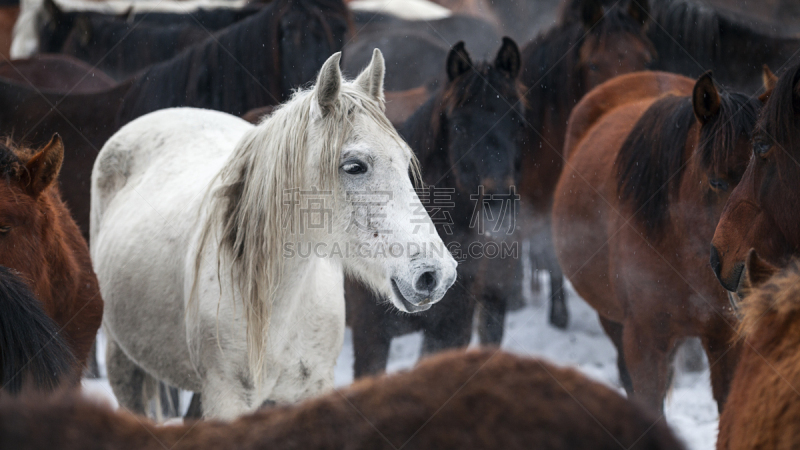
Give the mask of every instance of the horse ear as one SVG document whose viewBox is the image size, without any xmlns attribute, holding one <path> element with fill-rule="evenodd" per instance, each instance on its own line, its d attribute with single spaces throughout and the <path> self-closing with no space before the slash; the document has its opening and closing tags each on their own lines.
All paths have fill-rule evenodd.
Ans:
<svg viewBox="0 0 800 450">
<path fill-rule="evenodd" d="M 649 18 L 649 7 L 648 0 L 630 0 L 628 7 L 628 14 L 636 21 L 642 26 L 643 26 L 648 22 Z"/>
<path fill-rule="evenodd" d="M 367 68 L 365 68 L 355 81 L 356 85 L 371 97 L 380 102 L 384 101 L 384 92 L 383 88 L 385 68 L 385 64 L 383 56 L 379 49 L 375 47 L 371 62 Z"/>
<path fill-rule="evenodd" d="M 583 0 L 581 4 L 581 15 L 584 26 L 587 30 L 593 27 L 604 17 L 604 12 L 602 4 L 600 0 Z"/>
<path fill-rule="evenodd" d="M 471 58 L 465 49 L 465 45 L 463 41 L 460 41 L 454 45 L 449 52 L 447 59 L 446 66 L 447 73 L 450 81 L 454 80 L 459 76 L 471 70 L 472 66 Z"/>
<path fill-rule="evenodd" d="M 342 80 L 339 64 L 341 57 L 341 52 L 336 52 L 326 60 L 320 71 L 315 88 L 315 93 L 318 104 L 324 114 L 332 108 L 338 101 Z"/>
<path fill-rule="evenodd" d="M 760 95 L 759 99 L 762 103 L 766 103 L 773 91 L 778 81 L 778 77 L 769 69 L 768 65 L 764 64 L 762 74 L 762 80 L 765 92 Z"/>
<path fill-rule="evenodd" d="M 512 78 L 516 78 L 518 76 L 521 66 L 521 56 L 517 44 L 510 37 L 503 37 L 503 44 L 496 57 L 494 64 L 497 69 L 503 72 Z"/>
<path fill-rule="evenodd" d="M 755 288 L 761 285 L 780 270 L 759 257 L 754 249 L 750 249 L 745 262 L 745 280 L 744 289 L 750 289 Z"/>
<path fill-rule="evenodd" d="M 84 46 L 88 46 L 91 41 L 92 36 L 93 32 L 93 27 L 91 21 L 88 17 L 84 15 L 80 15 L 76 20 L 75 27 L 76 32 L 79 34 L 80 43 Z"/>
<path fill-rule="evenodd" d="M 720 104 L 720 98 L 717 90 L 714 84 L 711 71 L 708 71 L 700 76 L 695 85 L 693 90 L 692 101 L 695 115 L 697 119 L 701 124 L 705 124 L 719 112 Z"/>
<path fill-rule="evenodd" d="M 57 133 L 53 135 L 50 142 L 46 145 L 29 160 L 26 165 L 25 181 L 27 191 L 31 196 L 36 197 L 49 186 L 54 182 L 57 177 L 61 167 L 64 155 L 63 141 Z"/>
</svg>

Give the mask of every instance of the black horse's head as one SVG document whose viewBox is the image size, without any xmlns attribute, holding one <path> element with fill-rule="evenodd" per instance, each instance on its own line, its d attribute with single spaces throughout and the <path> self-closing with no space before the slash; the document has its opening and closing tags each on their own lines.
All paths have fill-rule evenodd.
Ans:
<svg viewBox="0 0 800 450">
<path fill-rule="evenodd" d="M 451 48 L 446 65 L 448 80 L 441 93 L 439 108 L 441 142 L 447 154 L 447 163 L 454 176 L 456 187 L 461 191 L 475 191 L 478 186 L 486 195 L 506 193 L 516 184 L 520 155 L 519 144 L 524 114 L 523 93 L 517 79 L 521 64 L 519 50 L 513 40 L 504 37 L 503 44 L 493 63 L 473 63 L 461 41 Z"/>
<path fill-rule="evenodd" d="M 303 1 L 286 2 L 284 10 L 277 13 L 281 19 L 277 31 L 280 44 L 281 89 L 284 95 L 314 79 L 320 68 L 330 55 L 340 50 L 344 44 L 350 22 L 349 12 L 341 0 L 301 0 Z"/>
</svg>

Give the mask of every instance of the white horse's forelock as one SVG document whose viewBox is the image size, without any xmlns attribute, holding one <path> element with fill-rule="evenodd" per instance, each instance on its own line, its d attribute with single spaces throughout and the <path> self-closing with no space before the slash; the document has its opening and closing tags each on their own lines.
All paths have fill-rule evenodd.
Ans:
<svg viewBox="0 0 800 450">
<path fill-rule="evenodd" d="M 284 193 L 297 188 L 307 189 L 313 184 L 322 191 L 335 192 L 338 182 L 339 161 L 342 148 L 353 132 L 352 115 L 360 113 L 375 121 L 382 131 L 403 142 L 384 114 L 382 101 L 372 97 L 353 83 L 342 83 L 338 101 L 318 118 L 314 112 L 320 112 L 313 88 L 297 91 L 287 103 L 278 108 L 241 139 L 213 184 L 218 186 L 208 197 L 208 215 L 202 229 L 195 263 L 192 290 L 187 307 L 187 321 L 191 323 L 197 311 L 197 286 L 204 250 L 216 237 L 218 274 L 221 266 L 230 267 L 232 282 L 237 284 L 245 309 L 244 314 L 247 330 L 247 346 L 251 374 L 258 383 L 265 368 L 264 357 L 274 296 L 282 280 L 282 250 L 292 227 L 282 227 Z M 319 155 L 320 173 L 306 173 L 307 163 L 310 157 L 309 128 L 313 120 L 321 120 L 321 151 Z M 411 151 L 411 171 L 415 180 L 420 180 L 418 162 Z"/>
</svg>

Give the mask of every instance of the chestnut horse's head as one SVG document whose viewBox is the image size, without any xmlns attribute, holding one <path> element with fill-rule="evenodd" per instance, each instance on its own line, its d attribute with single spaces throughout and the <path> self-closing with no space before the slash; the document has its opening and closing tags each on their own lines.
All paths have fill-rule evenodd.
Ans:
<svg viewBox="0 0 800 450">
<path fill-rule="evenodd" d="M 584 28 L 585 36 L 579 48 L 579 62 L 582 86 L 587 91 L 616 76 L 645 69 L 656 56 L 655 50 L 645 33 L 649 17 L 647 0 L 629 1 L 626 7 L 616 6 L 604 11 L 601 0 L 581 0 L 580 5 L 580 15 Z"/>
<path fill-rule="evenodd" d="M 57 240 L 65 238 L 58 227 L 63 212 L 56 209 L 59 199 L 54 186 L 63 160 L 64 151 L 61 139 L 58 135 L 54 135 L 50 142 L 38 151 L 31 151 L 14 147 L 9 141 L 0 144 L 0 265 L 12 268 L 20 272 L 38 296 L 49 295 L 49 279 L 48 263 L 55 252 L 52 246 Z"/>
<path fill-rule="evenodd" d="M 754 132 L 751 156 L 741 184 L 733 191 L 726 205 L 712 241 L 710 263 L 721 284 L 730 291 L 737 291 L 742 281 L 746 258 L 750 249 L 755 249 L 760 257 L 774 265 L 785 266 L 792 256 L 800 253 L 800 229 L 797 225 L 800 220 L 800 64 L 795 64 L 780 77 L 769 97 Z"/>
<path fill-rule="evenodd" d="M 718 90 L 713 81 L 711 73 L 707 72 L 698 79 L 690 96 L 665 96 L 655 102 L 641 117 L 623 145 L 617 159 L 619 194 L 623 200 L 628 200 L 647 234 L 654 241 L 667 237 L 664 230 L 669 224 L 681 230 L 689 246 L 703 252 L 712 236 L 723 207 L 731 191 L 740 180 L 745 169 L 749 153 L 749 144 L 760 106 L 759 102 L 739 93 L 728 93 Z"/>
</svg>

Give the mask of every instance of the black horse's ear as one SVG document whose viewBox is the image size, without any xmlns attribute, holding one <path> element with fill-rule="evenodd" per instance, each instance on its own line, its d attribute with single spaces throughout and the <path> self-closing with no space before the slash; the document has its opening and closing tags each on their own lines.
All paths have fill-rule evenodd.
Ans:
<svg viewBox="0 0 800 450">
<path fill-rule="evenodd" d="M 521 58 L 518 46 L 515 41 L 508 37 L 503 37 L 503 43 L 496 57 L 494 64 L 497 69 L 512 78 L 516 78 L 520 72 L 521 64 Z"/>
<path fill-rule="evenodd" d="M 89 17 L 85 15 L 81 15 L 76 19 L 75 26 L 75 31 L 78 35 L 81 45 L 88 46 L 91 41 L 93 33 L 93 27 L 91 21 Z"/>
<path fill-rule="evenodd" d="M 649 18 L 649 7 L 648 0 L 630 0 L 628 7 L 628 14 L 636 21 L 642 26 L 643 26 L 648 22 Z"/>
<path fill-rule="evenodd" d="M 33 197 L 37 197 L 49 186 L 55 182 L 61 167 L 64 155 L 64 149 L 62 140 L 56 132 L 49 142 L 26 163 L 26 168 L 22 181 L 29 194 Z"/>
<path fill-rule="evenodd" d="M 601 0 L 583 0 L 581 4 L 581 16 L 585 29 L 590 29 L 603 19 L 604 13 L 603 4 L 602 6 Z"/>
<path fill-rule="evenodd" d="M 463 41 L 460 41 L 454 45 L 449 52 L 446 63 L 446 69 L 450 81 L 454 80 L 459 76 L 471 70 L 472 66 L 472 62 L 469 55 L 465 49 L 465 45 Z"/>
<path fill-rule="evenodd" d="M 714 84 L 711 71 L 708 71 L 699 77 L 693 89 L 692 101 L 693 105 L 694 113 L 697 119 L 701 124 L 705 124 L 709 121 L 719 112 L 720 106 L 720 98 L 717 90 Z"/>
<path fill-rule="evenodd" d="M 57 22 L 63 14 L 61 9 L 55 2 L 55 0 L 44 0 L 43 6 L 45 11 L 51 20 Z"/>
</svg>

